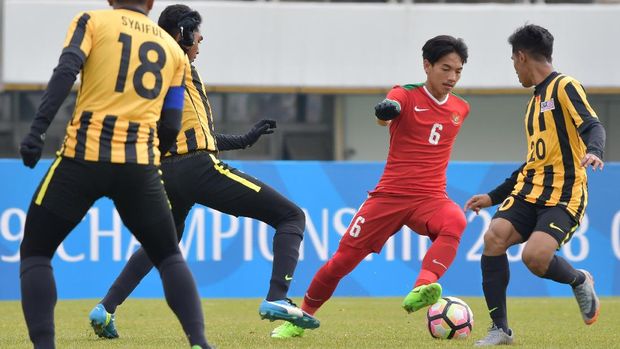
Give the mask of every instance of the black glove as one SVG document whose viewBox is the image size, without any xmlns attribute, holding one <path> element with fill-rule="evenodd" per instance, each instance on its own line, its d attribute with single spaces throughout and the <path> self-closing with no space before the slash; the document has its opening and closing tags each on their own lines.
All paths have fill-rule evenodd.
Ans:
<svg viewBox="0 0 620 349">
<path fill-rule="evenodd" d="M 391 120 L 397 117 L 400 113 L 400 107 L 394 102 L 386 99 L 379 103 L 375 107 L 375 115 L 378 119 L 386 121 Z"/>
<path fill-rule="evenodd" d="M 34 168 L 41 156 L 42 151 L 44 143 L 45 134 L 40 135 L 36 135 L 31 132 L 27 135 L 24 138 L 20 144 L 20 152 L 24 165 L 30 168 Z"/>
<path fill-rule="evenodd" d="M 273 132 L 276 127 L 276 120 L 264 119 L 259 121 L 253 126 L 251 130 L 246 133 L 243 137 L 244 142 L 246 147 L 252 146 L 262 135 L 275 133 Z"/>
</svg>

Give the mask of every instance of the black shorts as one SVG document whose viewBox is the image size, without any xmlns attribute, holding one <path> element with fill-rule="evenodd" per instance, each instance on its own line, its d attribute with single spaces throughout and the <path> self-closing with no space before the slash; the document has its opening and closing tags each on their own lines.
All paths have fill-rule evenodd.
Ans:
<svg viewBox="0 0 620 349">
<path fill-rule="evenodd" d="M 102 197 L 107 197 L 112 200 L 123 222 L 142 244 L 152 259 L 159 260 L 179 251 L 169 202 L 164 189 L 158 167 L 151 165 L 103 163 L 79 160 L 59 156 L 52 164 L 34 194 L 27 217 L 24 241 L 27 252 L 36 251 L 40 254 L 52 253 L 70 232 L 82 219 L 95 201 Z"/>
<path fill-rule="evenodd" d="M 229 215 L 248 217 L 262 221 L 276 228 L 280 222 L 292 217 L 303 216 L 303 211 L 295 204 L 261 181 L 234 168 L 219 160 L 214 152 L 202 151 L 196 151 L 188 154 L 166 157 L 162 162 L 162 169 L 165 188 L 172 206 L 172 213 L 177 226 L 178 234 L 182 235 L 184 222 L 192 206 L 197 203 Z M 303 227 L 300 227 L 298 234 L 303 234 Z"/>
<path fill-rule="evenodd" d="M 517 231 L 526 242 L 534 231 L 542 231 L 554 237 L 560 246 L 569 241 L 575 231 L 580 224 L 563 206 L 544 206 L 531 203 L 517 196 L 511 195 L 504 200 L 498 209 L 493 218 L 503 218 L 511 222 Z"/>
</svg>

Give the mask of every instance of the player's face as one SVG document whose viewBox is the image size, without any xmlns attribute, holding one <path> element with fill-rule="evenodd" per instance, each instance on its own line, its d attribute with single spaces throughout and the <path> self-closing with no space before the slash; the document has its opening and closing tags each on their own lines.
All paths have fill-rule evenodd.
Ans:
<svg viewBox="0 0 620 349">
<path fill-rule="evenodd" d="M 511 59 L 512 59 L 514 68 L 519 80 L 523 87 L 529 88 L 529 87 L 533 86 L 533 83 L 529 77 L 527 66 L 526 61 L 527 63 L 527 57 L 525 53 L 521 51 L 517 51 L 512 54 Z"/>
<path fill-rule="evenodd" d="M 452 53 L 445 55 L 432 65 L 428 60 L 424 60 L 424 68 L 427 75 L 426 86 L 436 99 L 443 99 L 449 93 L 450 93 L 460 78 L 463 67 L 463 63 L 460 57 L 457 53 L 452 52 Z"/>
<path fill-rule="evenodd" d="M 194 45 L 190 47 L 187 53 L 189 58 L 190 62 L 193 62 L 196 58 L 196 57 L 199 53 L 199 46 L 203 40 L 203 37 L 198 29 L 194 32 Z"/>
</svg>

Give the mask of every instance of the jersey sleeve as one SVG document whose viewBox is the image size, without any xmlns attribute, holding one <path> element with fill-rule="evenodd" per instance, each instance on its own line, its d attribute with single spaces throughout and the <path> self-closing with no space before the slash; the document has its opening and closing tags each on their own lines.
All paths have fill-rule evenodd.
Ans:
<svg viewBox="0 0 620 349">
<path fill-rule="evenodd" d="M 560 89 L 559 98 L 562 105 L 565 106 L 578 129 L 585 123 L 586 124 L 598 119 L 594 111 L 587 100 L 585 91 L 579 82 L 575 80 L 572 80 L 565 85 L 564 89 Z"/>
<path fill-rule="evenodd" d="M 581 138 L 586 146 L 587 153 L 593 154 L 602 159 L 604 151 L 606 139 L 606 135 L 605 130 L 592 108 L 588 103 L 585 91 L 578 81 L 572 80 L 561 89 L 559 94 L 559 98 L 563 106 L 565 106 L 576 126 Z"/>
<path fill-rule="evenodd" d="M 465 101 L 464 100 L 463 113 L 463 121 L 467 119 L 470 113 L 470 104 Z"/>
<path fill-rule="evenodd" d="M 401 112 L 407 108 L 408 100 L 408 94 L 406 90 L 400 86 L 394 86 L 389 92 L 386 98 L 386 99 L 397 103 L 400 107 Z"/>
<path fill-rule="evenodd" d="M 89 55 L 92 47 L 94 30 L 94 25 L 90 14 L 86 12 L 83 12 L 74 17 L 69 28 L 65 39 L 63 53 L 69 52 L 77 55 L 82 59 L 83 63 Z"/>
</svg>

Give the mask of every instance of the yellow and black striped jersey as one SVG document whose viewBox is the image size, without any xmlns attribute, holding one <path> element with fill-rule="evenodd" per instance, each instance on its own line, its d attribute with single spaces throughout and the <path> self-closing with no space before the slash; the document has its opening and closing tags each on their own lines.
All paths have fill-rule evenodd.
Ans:
<svg viewBox="0 0 620 349">
<path fill-rule="evenodd" d="M 178 135 L 175 143 L 165 156 L 183 154 L 197 150 L 218 151 L 213 122 L 213 118 L 211 106 L 206 93 L 205 87 L 199 74 L 193 65 L 185 74 L 185 82 L 184 105 L 181 130 Z"/>
<path fill-rule="evenodd" d="M 534 94 L 527 106 L 525 117 L 525 129 L 528 149 L 526 162 L 518 174 L 512 194 L 519 196 L 532 203 L 548 206 L 563 205 L 579 221 L 584 214 L 588 199 L 586 170 L 580 164 L 586 153 L 586 145 L 580 134 L 583 125 L 598 121 L 596 114 L 588 102 L 585 91 L 579 82 L 572 77 L 554 72 L 535 88 Z"/>
<path fill-rule="evenodd" d="M 159 164 L 157 125 L 167 92 L 170 88 L 183 85 L 186 68 L 189 64 L 186 56 L 173 38 L 144 14 L 130 9 L 85 11 L 75 17 L 68 31 L 63 50 L 80 55 L 84 61 L 81 73 L 81 81 L 74 114 L 67 128 L 66 135 L 60 154 L 66 157 L 103 162 L 122 163 Z"/>
</svg>

